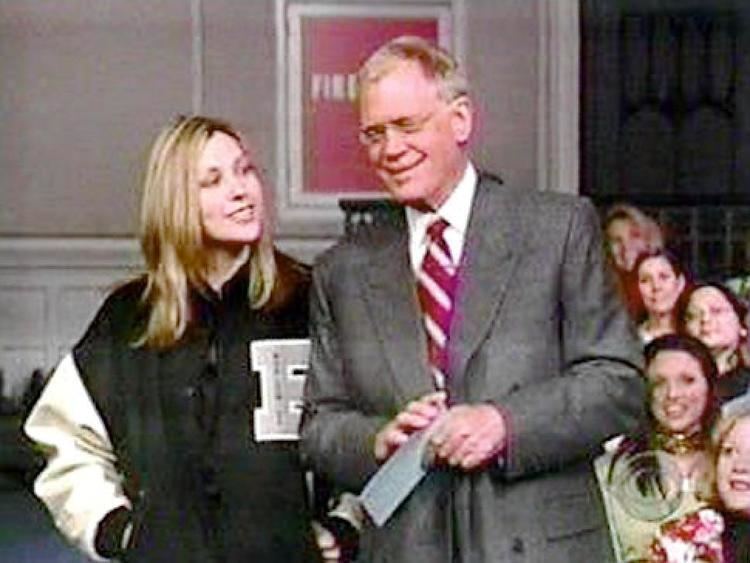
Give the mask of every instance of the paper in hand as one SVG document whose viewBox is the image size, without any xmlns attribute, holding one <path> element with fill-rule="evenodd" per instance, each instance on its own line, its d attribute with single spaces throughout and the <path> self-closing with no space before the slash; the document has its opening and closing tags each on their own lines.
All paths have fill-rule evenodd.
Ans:
<svg viewBox="0 0 750 563">
<path fill-rule="evenodd" d="M 375 525 L 381 527 L 409 495 L 427 473 L 429 462 L 427 452 L 431 426 L 412 435 L 379 469 L 369 480 L 359 496 L 359 500 Z"/>
</svg>

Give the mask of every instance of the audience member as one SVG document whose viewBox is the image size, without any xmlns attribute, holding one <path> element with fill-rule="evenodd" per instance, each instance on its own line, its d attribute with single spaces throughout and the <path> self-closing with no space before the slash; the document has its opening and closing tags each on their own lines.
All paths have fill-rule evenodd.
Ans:
<svg viewBox="0 0 750 563">
<path fill-rule="evenodd" d="M 633 269 L 636 277 L 639 291 L 639 298 L 642 304 L 643 316 L 639 321 L 638 332 L 645 345 L 656 337 L 676 332 L 677 328 L 676 315 L 676 304 L 682 292 L 686 286 L 686 275 L 677 257 L 667 250 L 661 249 L 642 254 L 637 260 Z"/>
<path fill-rule="evenodd" d="M 48 463 L 35 482 L 35 493 L 44 501 L 64 535 L 93 558 L 120 558 L 135 562 L 310 562 L 317 556 L 306 500 L 305 485 L 296 442 L 257 436 L 255 422 L 262 395 L 249 358 L 249 344 L 257 340 L 307 337 L 308 269 L 274 249 L 264 187 L 248 144 L 232 125 L 212 118 L 181 117 L 163 129 L 152 146 L 143 188 L 140 239 L 147 272 L 109 295 L 82 339 L 57 367 L 25 423 L 26 432 L 46 453 Z"/>
<path fill-rule="evenodd" d="M 638 293 L 638 288 L 633 269 L 638 256 L 643 253 L 649 253 L 663 248 L 664 244 L 662 232 L 657 222 L 633 205 L 621 203 L 613 206 L 608 210 L 604 218 L 603 225 L 605 240 L 605 253 L 620 294 L 632 318 L 637 319 L 643 314 Z"/>
<path fill-rule="evenodd" d="M 723 538 L 725 563 L 745 563 L 750 561 L 750 395 L 745 395 L 731 401 L 724 406 L 721 418 L 717 424 L 713 434 L 716 454 L 716 487 L 724 515 L 724 533 Z"/>
<path fill-rule="evenodd" d="M 717 386 L 717 397 L 722 402 L 745 393 L 750 382 L 750 369 L 747 368 L 742 352 L 748 333 L 745 323 L 747 308 L 731 291 L 722 285 L 714 283 L 701 283 L 686 289 L 678 303 L 678 322 L 680 330 L 702 341 L 711 351 L 719 371 L 719 378 Z"/>
<path fill-rule="evenodd" d="M 612 206 L 606 213 L 603 225 L 607 254 L 613 264 L 618 270 L 627 272 L 632 271 L 638 256 L 643 253 L 651 252 L 663 248 L 664 244 L 663 235 L 657 222 L 635 206 L 622 203 Z"/>
<path fill-rule="evenodd" d="M 708 436 L 716 410 L 713 392 L 717 370 L 710 352 L 701 342 L 688 336 L 669 334 L 653 339 L 645 349 L 649 415 L 642 429 L 632 434 L 610 440 L 605 446 L 605 453 L 595 461 L 595 468 L 604 499 L 618 561 L 649 561 L 652 546 L 663 524 L 709 506 L 711 495 L 711 459 Z"/>
</svg>

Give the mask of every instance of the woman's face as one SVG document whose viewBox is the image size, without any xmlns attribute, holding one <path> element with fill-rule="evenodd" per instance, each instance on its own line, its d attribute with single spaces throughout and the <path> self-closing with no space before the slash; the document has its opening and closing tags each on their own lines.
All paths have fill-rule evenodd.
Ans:
<svg viewBox="0 0 750 563">
<path fill-rule="evenodd" d="M 646 310 L 651 314 L 663 314 L 670 313 L 673 309 L 677 300 L 685 285 L 684 276 L 676 273 L 668 259 L 663 256 L 656 256 L 643 260 L 640 264 L 638 270 L 638 287 Z"/>
<path fill-rule="evenodd" d="M 701 429 L 702 420 L 708 404 L 709 386 L 700 364 L 691 354 L 683 351 L 667 350 L 657 353 L 647 367 L 646 373 L 651 387 L 650 408 L 654 417 L 661 427 L 670 432 L 689 434 Z"/>
<path fill-rule="evenodd" d="M 739 419 L 725 437 L 719 448 L 716 471 L 717 489 L 724 505 L 730 511 L 743 513 L 746 517 L 750 517 L 750 416 L 746 416 Z"/>
<path fill-rule="evenodd" d="M 736 350 L 741 342 L 743 329 L 740 319 L 731 304 L 719 289 L 712 287 L 703 287 L 696 290 L 691 294 L 685 313 L 685 326 L 688 333 L 701 341 L 715 353 L 726 350 Z"/>
<path fill-rule="evenodd" d="M 207 240 L 210 244 L 228 247 L 234 247 L 258 241 L 262 233 L 264 220 L 264 206 L 261 181 L 249 155 L 236 139 L 222 132 L 215 132 L 208 140 L 197 165 L 202 226 Z"/>
<path fill-rule="evenodd" d="M 629 219 L 625 218 L 611 220 L 606 229 L 606 238 L 610 253 L 615 264 L 620 270 L 631 271 L 639 254 L 646 251 L 648 246 L 645 234 L 639 226 Z"/>
</svg>

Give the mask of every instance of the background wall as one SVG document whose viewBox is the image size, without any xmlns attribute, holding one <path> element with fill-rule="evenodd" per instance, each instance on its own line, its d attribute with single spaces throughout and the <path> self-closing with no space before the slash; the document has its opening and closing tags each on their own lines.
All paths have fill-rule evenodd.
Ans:
<svg viewBox="0 0 750 563">
<path fill-rule="evenodd" d="M 63 4 L 40 0 L 6 0 L 0 4 L 0 171 L 0 194 L 0 236 L 52 236 L 129 237 L 134 233 L 140 171 L 147 145 L 161 125 L 176 114 L 196 109 L 233 120 L 256 140 L 259 159 L 275 180 L 276 117 L 275 0 L 202 0 L 203 33 L 197 54 L 190 0 L 127 0 L 67 0 Z M 536 178 L 536 121 L 538 89 L 539 0 L 474 0 L 462 4 L 466 20 L 456 23 L 465 43 L 467 69 L 475 83 L 481 124 L 476 144 L 478 160 L 515 181 L 532 184 Z"/>
<path fill-rule="evenodd" d="M 257 158 L 274 186 L 277 172 L 277 130 L 276 0 L 65 0 L 3 0 L 0 4 L 0 366 L 13 393 L 34 367 L 50 367 L 80 334 L 113 281 L 136 271 L 140 262 L 134 237 L 140 173 L 148 144 L 160 126 L 177 114 L 197 110 L 231 120 L 256 141 Z M 578 190 L 569 182 L 562 186 L 554 165 L 560 131 L 550 110 L 561 97 L 553 89 L 567 79 L 551 72 L 547 54 L 558 52 L 549 25 L 562 5 L 573 6 L 567 13 L 576 13 L 576 0 L 454 0 L 457 52 L 462 53 L 475 89 L 480 124 L 474 147 L 478 164 L 502 175 L 508 182 L 549 189 Z M 280 245 L 307 262 L 335 240 L 340 228 L 313 232 L 303 226 L 280 229 Z M 570 116 L 570 109 L 557 113 Z"/>
</svg>

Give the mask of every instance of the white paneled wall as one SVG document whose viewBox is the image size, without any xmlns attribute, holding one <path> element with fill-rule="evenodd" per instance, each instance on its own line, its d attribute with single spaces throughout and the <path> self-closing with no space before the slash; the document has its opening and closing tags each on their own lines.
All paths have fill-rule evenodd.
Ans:
<svg viewBox="0 0 750 563">
<path fill-rule="evenodd" d="M 33 369 L 50 370 L 82 335 L 104 297 L 115 285 L 138 274 L 142 266 L 136 241 L 120 239 L 60 239 L 0 238 L 0 367 L 5 377 L 5 395 L 20 396 Z M 310 263 L 318 253 L 333 241 L 324 239 L 306 240 L 280 240 L 280 246 L 287 252 L 301 260 Z"/>
<path fill-rule="evenodd" d="M 5 395 L 17 396 L 21 394 L 31 372 L 38 367 L 48 371 L 83 333 L 104 296 L 116 283 L 136 274 L 140 264 L 135 242 L 122 240 L 74 239 L 0 239 L 0 365 L 5 377 Z"/>
</svg>

